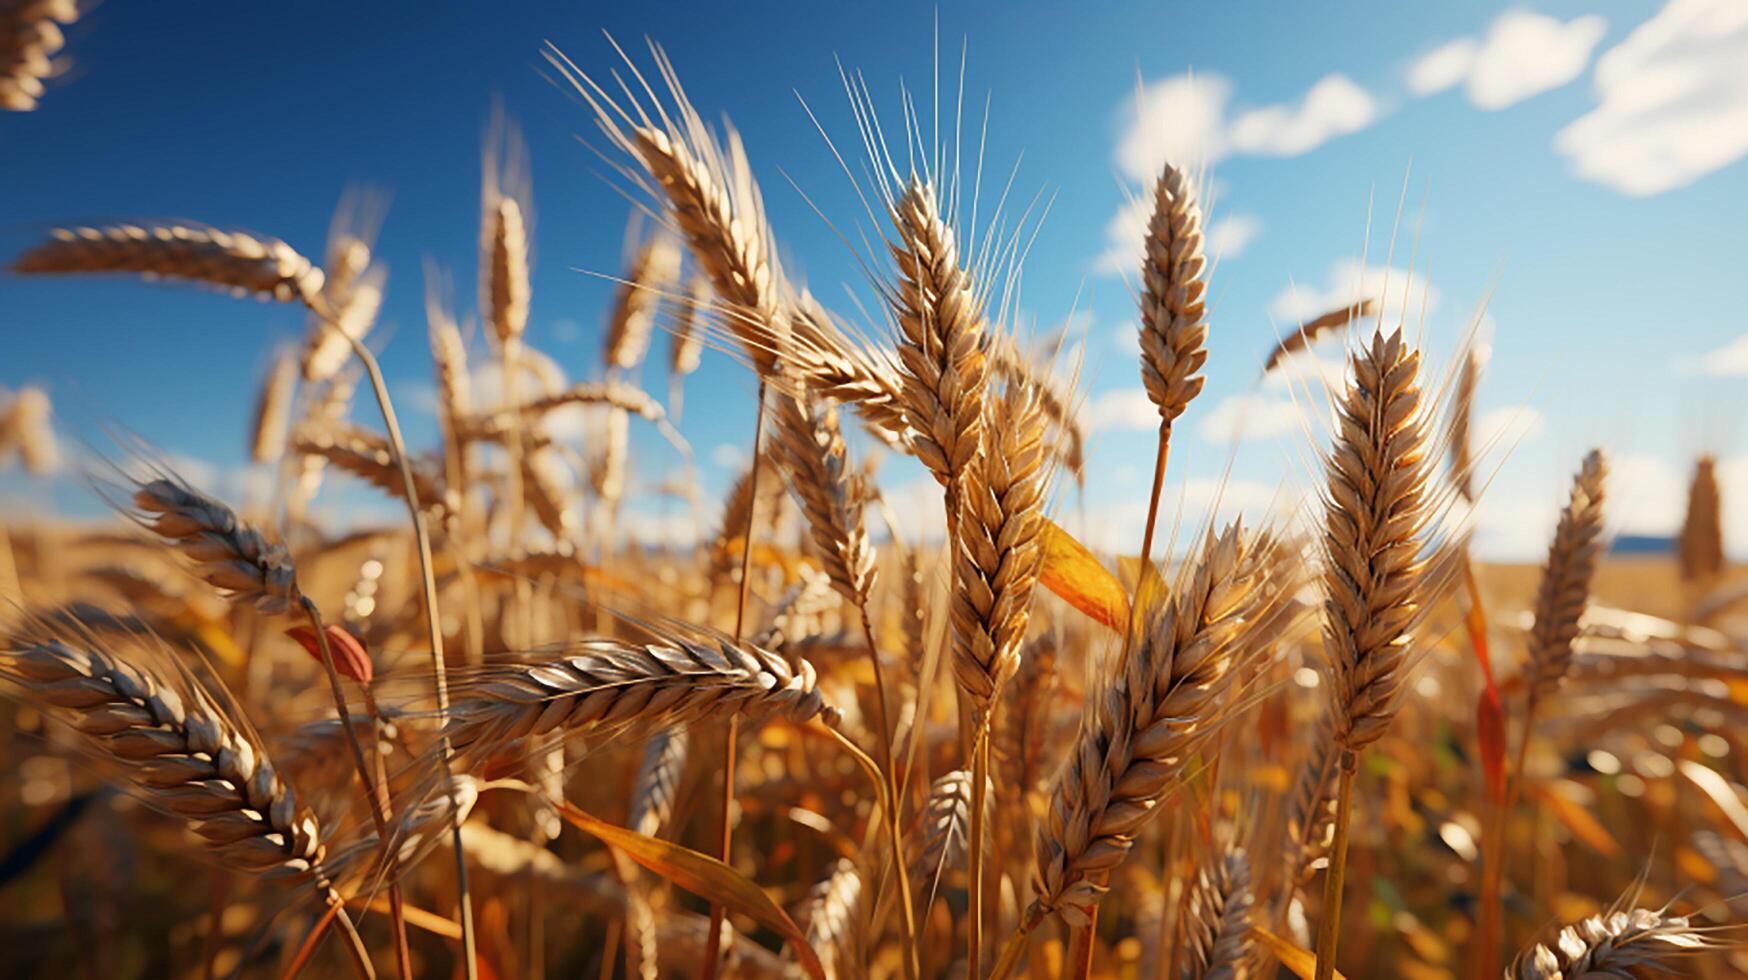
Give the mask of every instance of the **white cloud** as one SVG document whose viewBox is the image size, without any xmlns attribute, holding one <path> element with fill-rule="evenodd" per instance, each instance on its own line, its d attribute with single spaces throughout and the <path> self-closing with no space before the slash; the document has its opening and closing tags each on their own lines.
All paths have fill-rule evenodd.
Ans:
<svg viewBox="0 0 1748 980">
<path fill-rule="evenodd" d="M 1662 535 L 1673 533 L 1681 524 L 1686 507 L 1686 475 L 1662 458 L 1641 454 L 1609 457 L 1608 493 L 1610 500 L 1606 510 L 1609 525 L 1620 533 Z"/>
<path fill-rule="evenodd" d="M 1156 176 L 1162 163 L 1169 160 L 1182 167 L 1211 163 L 1227 154 L 1225 111 L 1232 85 L 1220 75 L 1198 75 L 1186 73 L 1150 82 L 1140 92 L 1135 103 L 1124 102 L 1122 112 L 1128 123 L 1116 146 L 1118 167 L 1133 181 L 1148 181 Z"/>
<path fill-rule="evenodd" d="M 1460 38 L 1424 54 L 1409 67 L 1406 80 L 1411 91 L 1424 96 L 1465 82 L 1468 101 L 1480 108 L 1496 111 L 1574 81 L 1583 71 L 1607 27 L 1605 19 L 1595 15 L 1583 16 L 1566 23 L 1549 16 L 1522 11 L 1508 11 L 1494 20 L 1484 40 Z"/>
<path fill-rule="evenodd" d="M 1143 257 L 1143 244 L 1148 232 L 1148 225 L 1151 215 L 1152 201 L 1150 197 L 1137 195 L 1130 198 L 1106 223 L 1105 232 L 1107 246 L 1096 261 L 1094 270 L 1102 274 L 1136 276 Z"/>
<path fill-rule="evenodd" d="M 1460 38 L 1443 45 L 1417 58 L 1410 66 L 1407 73 L 1407 83 L 1410 91 L 1417 95 L 1430 95 L 1450 88 L 1464 81 L 1472 71 L 1480 46 L 1473 38 Z"/>
<path fill-rule="evenodd" d="M 1293 400 L 1259 395 L 1238 395 L 1225 398 L 1203 417 L 1199 429 L 1202 436 L 1212 442 L 1237 442 L 1247 440 L 1265 440 L 1306 432 L 1319 431 L 1308 420 L 1306 406 Z"/>
<path fill-rule="evenodd" d="M 1084 417 L 1087 425 L 1094 430 L 1123 430 L 1146 431 L 1158 428 L 1160 419 L 1157 407 L 1150 401 L 1144 388 L 1137 387 L 1108 391 L 1091 399 Z"/>
<path fill-rule="evenodd" d="M 1748 376 L 1748 333 L 1738 337 L 1721 347 L 1708 352 L 1701 356 L 1694 365 L 1699 373 L 1714 377 L 1737 377 Z"/>
<path fill-rule="evenodd" d="M 1748 154 L 1748 4 L 1737 0 L 1671 0 L 1656 14 L 1598 60 L 1594 85 L 1599 105 L 1557 133 L 1555 145 L 1578 175 L 1631 196 L 1649 196 L 1684 186 Z"/>
<path fill-rule="evenodd" d="M 943 540 L 945 536 L 945 509 L 942 489 L 939 483 L 930 477 L 882 489 L 882 495 L 891 513 L 899 523 L 897 531 L 906 544 Z M 871 519 L 870 528 L 878 524 Z"/>
<path fill-rule="evenodd" d="M 1318 81 L 1306 94 L 1298 105 L 1280 104 L 1247 111 L 1233 120 L 1229 132 L 1230 144 L 1235 152 L 1272 156 L 1297 156 L 1315 149 L 1331 139 L 1364 129 L 1378 118 L 1380 110 L 1376 100 L 1365 90 L 1344 75 L 1331 74 Z"/>
<path fill-rule="evenodd" d="M 1234 213 L 1219 218 L 1210 225 L 1207 232 L 1208 246 L 1211 256 L 1219 260 L 1234 258 L 1243 253 L 1247 247 L 1262 234 L 1263 224 L 1260 218 L 1252 214 Z"/>
<path fill-rule="evenodd" d="M 1598 15 L 1581 16 L 1565 24 L 1549 16 L 1511 10 L 1495 20 L 1469 74 L 1467 90 L 1471 102 L 1482 109 L 1501 109 L 1538 94 L 1570 83 L 1582 73 L 1594 48 L 1606 30 L 1606 21 Z"/>
<path fill-rule="evenodd" d="M 1416 271 L 1412 276 L 1404 269 L 1365 264 L 1359 259 L 1350 257 L 1333 262 L 1324 287 L 1295 284 L 1283 290 L 1270 304 L 1269 313 L 1288 327 L 1367 298 L 1381 300 L 1386 328 L 1402 323 L 1417 324 L 1424 312 L 1429 313 L 1437 308 L 1441 298 L 1438 290 L 1431 286 L 1424 272 Z"/>
</svg>

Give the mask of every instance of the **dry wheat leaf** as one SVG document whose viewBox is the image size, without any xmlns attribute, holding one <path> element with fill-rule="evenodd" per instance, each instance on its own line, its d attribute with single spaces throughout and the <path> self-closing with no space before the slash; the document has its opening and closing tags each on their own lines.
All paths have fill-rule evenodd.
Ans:
<svg viewBox="0 0 1748 980">
<path fill-rule="evenodd" d="M 1270 951 L 1280 963 L 1301 980 L 1314 980 L 1316 973 L 1316 957 L 1312 952 L 1259 926 L 1251 926 L 1250 936 Z M 1345 980 L 1340 971 L 1335 971 L 1333 977 Z"/>
<path fill-rule="evenodd" d="M 740 914 L 745 914 L 781 934 L 795 952 L 797 962 L 813 980 L 825 980 L 824 969 L 799 926 L 754 882 L 721 861 L 684 847 L 607 823 L 563 801 L 557 807 L 566 820 L 579 829 L 603 841 L 648 870 L 686 890 Z"/>
<path fill-rule="evenodd" d="M 1124 631 L 1129 607 L 1127 595 L 1121 583 L 1085 546 L 1052 521 L 1046 520 L 1042 536 L 1043 554 L 1038 580 L 1054 593 L 1079 611 L 1115 631 Z"/>
<path fill-rule="evenodd" d="M 1588 809 L 1557 789 L 1537 786 L 1533 791 L 1536 796 L 1550 807 L 1556 816 L 1573 834 L 1577 839 L 1604 856 L 1613 857 L 1620 853 L 1620 845 Z"/>
</svg>

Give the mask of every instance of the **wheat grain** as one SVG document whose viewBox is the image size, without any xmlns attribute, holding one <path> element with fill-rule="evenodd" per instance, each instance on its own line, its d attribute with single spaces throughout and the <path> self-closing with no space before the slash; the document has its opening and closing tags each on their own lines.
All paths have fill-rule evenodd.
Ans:
<svg viewBox="0 0 1748 980">
<path fill-rule="evenodd" d="M 672 241 L 664 235 L 655 235 L 639 250 L 619 288 L 604 340 L 603 359 L 606 366 L 628 372 L 641 364 L 648 350 L 650 336 L 663 295 L 672 284 L 678 272 L 680 256 Z"/>
<path fill-rule="evenodd" d="M 805 515 L 815 549 L 824 561 L 824 568 L 836 590 L 859 608 L 867 605 L 875 580 L 874 552 L 862 520 L 865 494 L 859 477 L 848 471 L 846 449 L 833 409 L 818 410 L 801 397 L 777 391 L 769 401 L 773 427 L 770 452 L 783 464 L 791 491 Z"/>
<path fill-rule="evenodd" d="M 1185 940 L 1187 956 L 1180 976 L 1185 980 L 1242 980 L 1253 973 L 1251 941 L 1253 895 L 1248 855 L 1241 849 L 1212 850 L 1202 862 L 1185 904 Z"/>
<path fill-rule="evenodd" d="M 272 369 L 261 386 L 252 421 L 251 456 L 256 463 L 276 463 L 284 452 L 290 424 L 291 405 L 298 377 L 298 362 L 289 350 L 282 350 L 276 355 Z"/>
</svg>

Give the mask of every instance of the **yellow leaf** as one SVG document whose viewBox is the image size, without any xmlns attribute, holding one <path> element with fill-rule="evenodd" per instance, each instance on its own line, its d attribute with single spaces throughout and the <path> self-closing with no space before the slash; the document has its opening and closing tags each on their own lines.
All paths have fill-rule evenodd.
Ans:
<svg viewBox="0 0 1748 980">
<path fill-rule="evenodd" d="M 1316 956 L 1311 952 L 1261 927 L 1252 926 L 1250 934 L 1253 939 L 1269 949 L 1281 964 L 1302 980 L 1314 980 L 1316 972 Z M 1332 975 L 1339 980 L 1346 980 L 1338 970 Z"/>
<path fill-rule="evenodd" d="M 1620 853 L 1620 846 L 1610 834 L 1587 808 L 1561 793 L 1538 785 L 1534 790 L 1535 795 L 1552 809 L 1557 818 L 1566 825 L 1576 838 L 1603 856 L 1614 857 Z"/>
<path fill-rule="evenodd" d="M 715 858 L 690 849 L 601 821 L 569 803 L 561 802 L 557 806 L 566 820 L 581 830 L 603 841 L 641 866 L 684 889 L 735 912 L 748 916 L 779 933 L 792 946 L 798 963 L 813 980 L 825 980 L 822 965 L 797 924 L 754 881 Z"/>
<path fill-rule="evenodd" d="M 1121 583 L 1094 555 L 1071 535 L 1053 522 L 1046 520 L 1042 537 L 1043 555 L 1038 579 L 1051 591 L 1082 613 L 1119 633 L 1125 632 L 1129 609 L 1128 597 Z"/>
</svg>

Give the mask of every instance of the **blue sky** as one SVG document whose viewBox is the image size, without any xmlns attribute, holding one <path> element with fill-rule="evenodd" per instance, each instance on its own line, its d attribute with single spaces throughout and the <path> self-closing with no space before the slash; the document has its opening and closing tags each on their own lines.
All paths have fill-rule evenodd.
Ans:
<svg viewBox="0 0 1748 980">
<path fill-rule="evenodd" d="M 1721 455 L 1727 499 L 1748 499 L 1748 451 L 1740 425 L 1748 338 L 1739 285 L 1748 236 L 1748 10 L 1737 0 L 1437 4 L 1344 3 L 1341 18 L 1304 3 L 945 3 L 937 10 L 947 131 L 961 43 L 967 48 L 965 144 L 975 144 L 988 98 L 986 187 L 1020 160 L 1014 198 L 1054 197 L 1024 269 L 1023 320 L 1041 333 L 1067 321 L 1085 338 L 1083 413 L 1095 426 L 1083 534 L 1110 547 L 1138 537 L 1152 447 L 1133 351 L 1133 271 L 1140 247 L 1123 214 L 1165 155 L 1206 168 L 1216 246 L 1208 387 L 1179 425 L 1170 482 L 1192 524 L 1214 496 L 1251 511 L 1306 498 L 1322 428 L 1315 365 L 1300 365 L 1298 387 L 1254 383 L 1262 356 L 1294 319 L 1380 284 L 1405 178 L 1408 204 L 1396 235 L 1391 293 L 1399 298 L 1412 249 L 1417 292 L 1430 284 L 1424 340 L 1438 378 L 1465 323 L 1486 299 L 1493 356 L 1481 393 L 1481 427 L 1507 444 L 1477 520 L 1486 553 L 1513 558 L 1539 553 L 1569 472 L 1591 444 L 1617 456 L 1614 515 L 1622 531 L 1666 533 L 1679 519 L 1687 471 L 1696 452 Z M 522 125 L 531 151 L 537 246 L 530 339 L 578 379 L 596 377 L 610 285 L 581 271 L 617 272 L 628 206 L 603 164 L 575 136 L 594 137 L 588 113 L 546 78 L 538 50 L 549 38 L 591 73 L 617 65 L 602 29 L 634 46 L 646 35 L 664 44 L 705 117 L 729 117 L 745 136 L 787 264 L 844 312 L 872 297 L 850 251 L 806 199 L 847 228 L 861 215 L 852 189 L 796 98 L 806 98 L 836 141 L 855 143 L 837 65 L 862 71 L 882 111 L 896 121 L 902 82 L 928 102 L 937 34 L 934 4 L 888 3 L 877 18 L 850 4 L 537 4 L 301 5 L 295 18 L 270 5 L 191 2 L 174 6 L 104 3 L 68 31 L 69 67 L 34 113 L 0 115 L 0 154 L 11 193 L 0 197 L 0 248 L 11 255 L 55 223 L 170 217 L 262 231 L 319 255 L 332 208 L 348 185 L 381 187 L 391 199 L 378 250 L 390 268 L 389 295 L 374 337 L 416 442 L 432 438 L 420 267 L 428 258 L 448 270 L 463 308 L 474 300 L 481 136 L 496 97 Z M 238 488 L 252 395 L 274 344 L 298 340 L 305 326 L 297 311 L 160 285 L 0 278 L 0 386 L 45 385 L 67 438 L 105 445 L 104 426 L 122 426 Z M 752 378 L 714 353 L 688 384 L 684 427 L 715 490 L 750 433 Z M 93 511 L 76 472 L 46 483 L 0 474 L 0 499 L 75 515 Z M 920 530 L 936 515 L 932 484 L 896 459 L 884 477 L 905 522 Z M 674 459 L 651 430 L 634 431 L 646 484 Z M 1748 543 L 1748 507 L 1731 506 L 1727 534 Z M 667 381 L 654 364 L 643 381 L 659 397 Z"/>
</svg>

